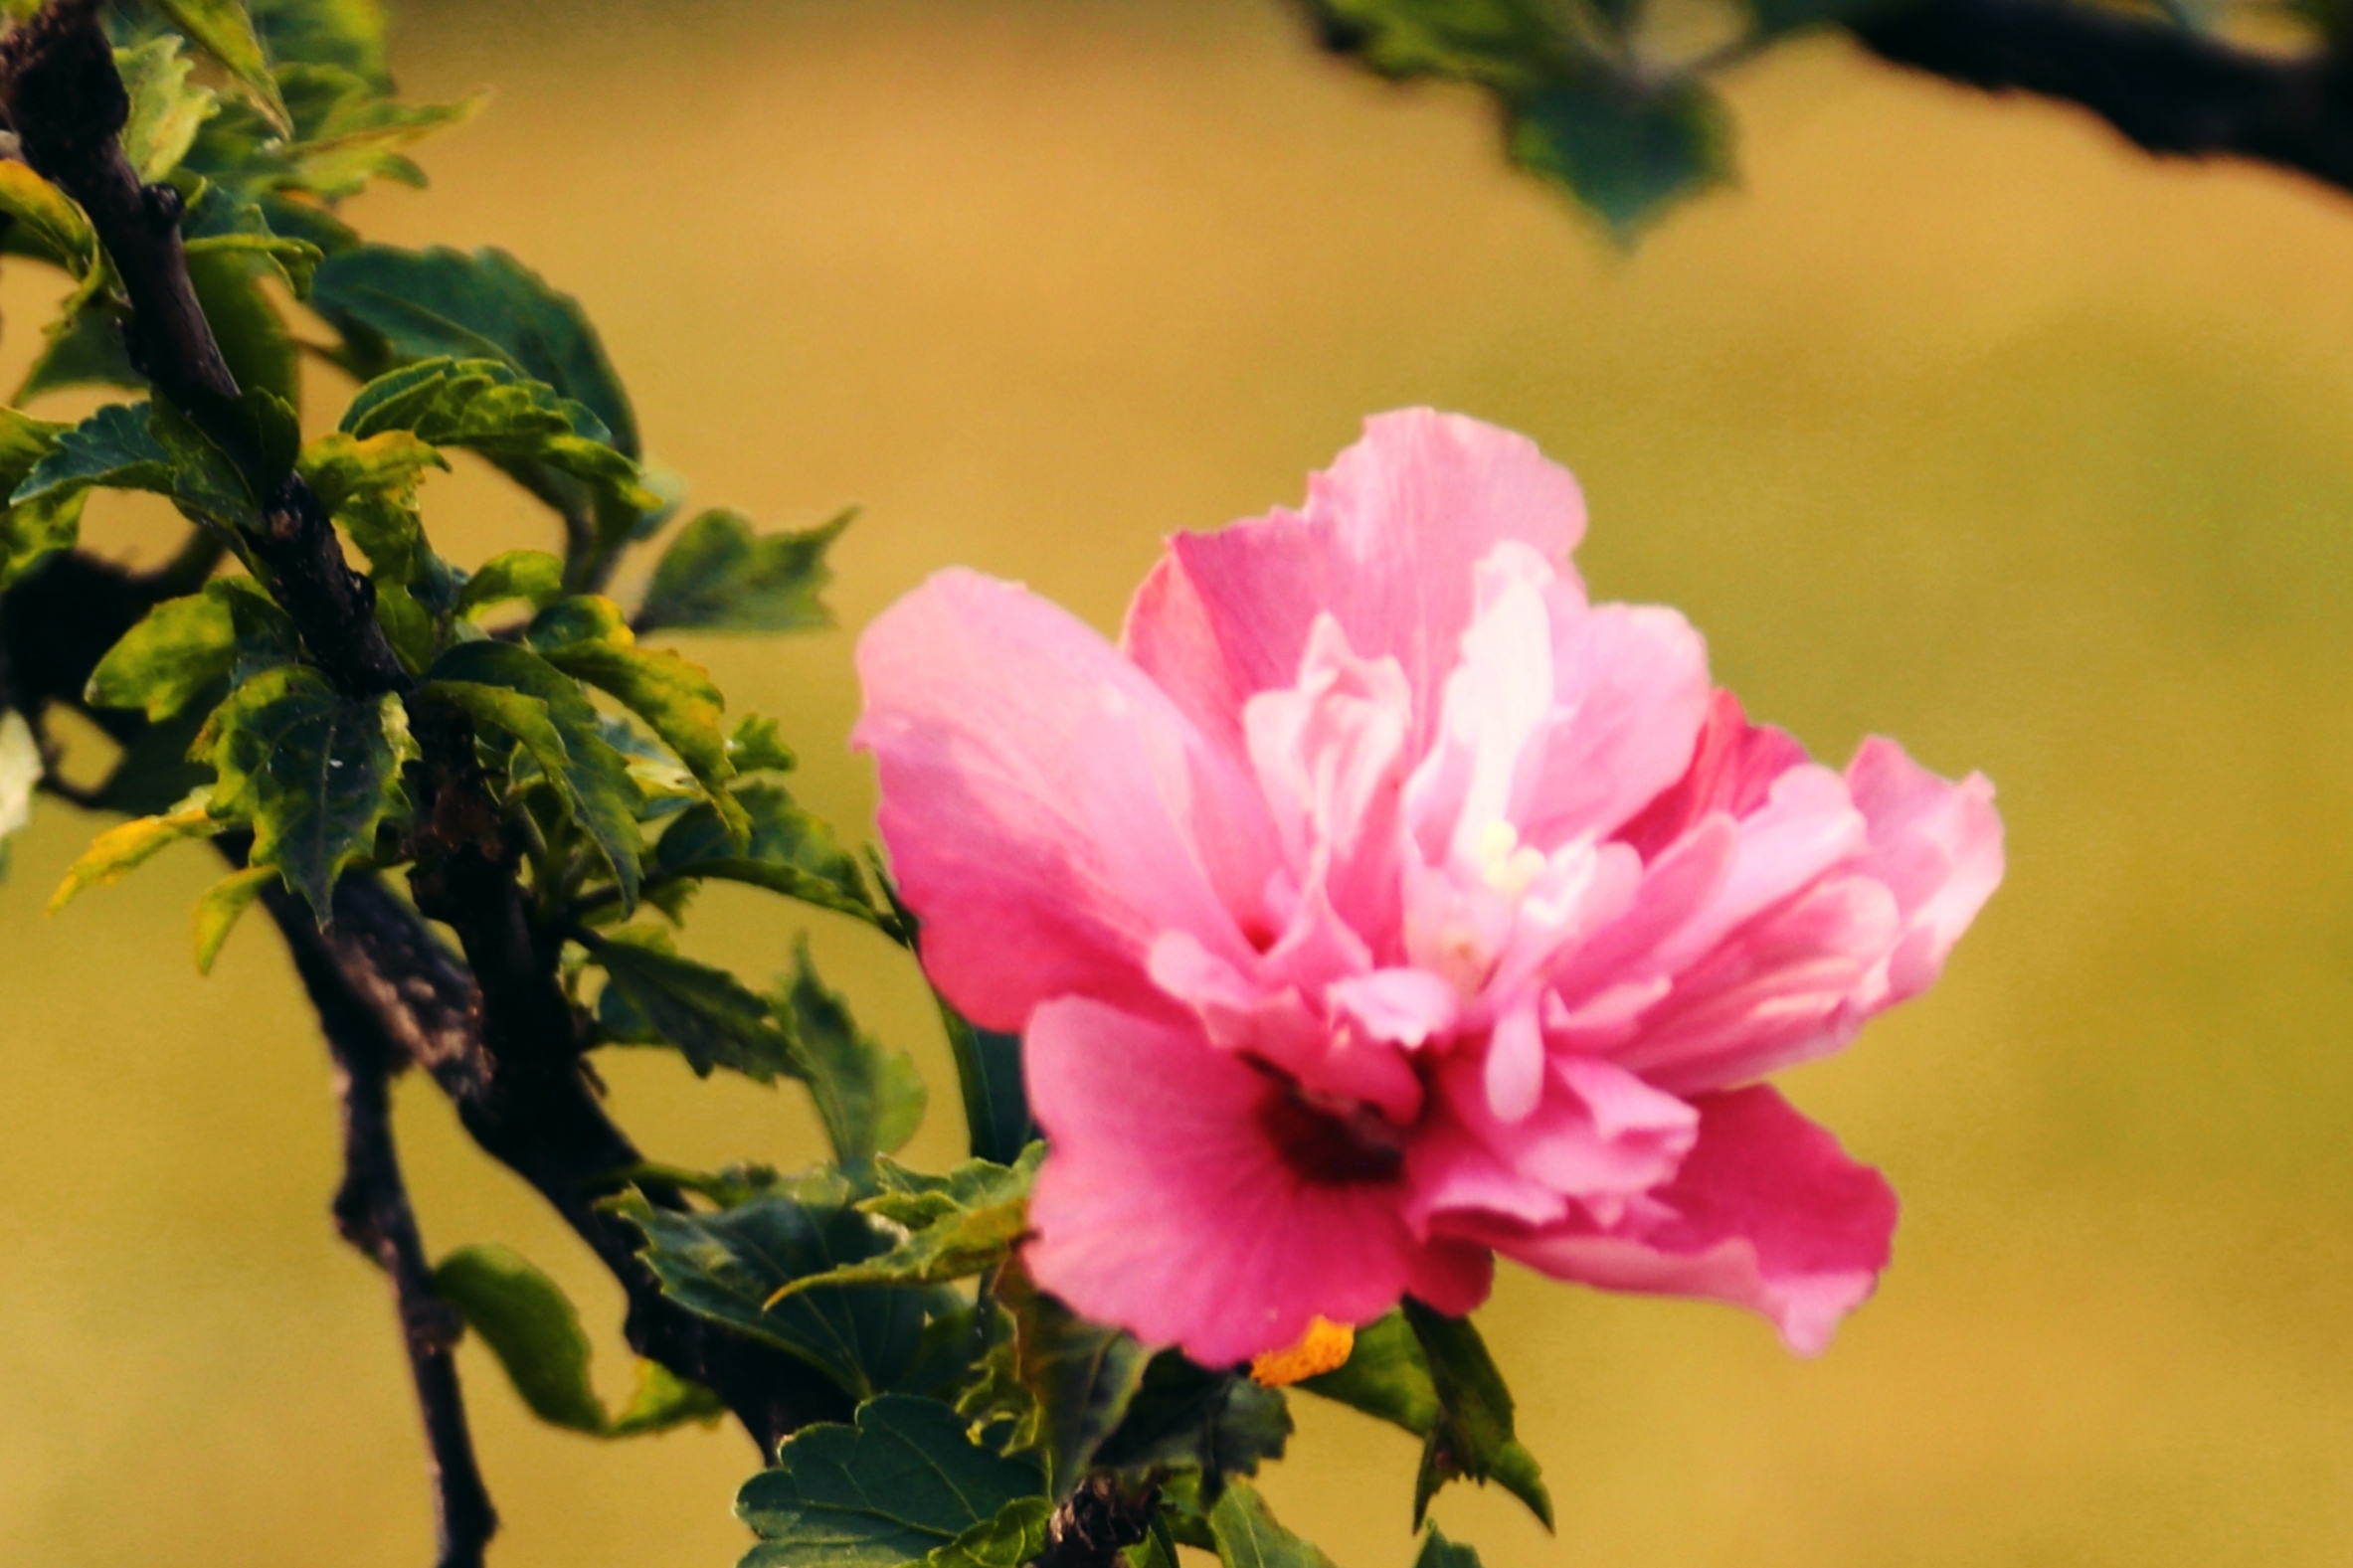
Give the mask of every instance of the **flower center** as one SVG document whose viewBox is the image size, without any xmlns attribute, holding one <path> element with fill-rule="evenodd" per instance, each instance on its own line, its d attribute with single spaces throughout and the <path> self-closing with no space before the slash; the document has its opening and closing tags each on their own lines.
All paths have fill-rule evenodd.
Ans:
<svg viewBox="0 0 2353 1568">
<path fill-rule="evenodd" d="M 1521 845 L 1515 825 L 1499 817 L 1487 823 L 1481 832 L 1477 846 L 1479 863 L 1483 879 L 1490 888 L 1508 900 L 1516 902 L 1525 896 L 1546 868 L 1546 857 L 1534 847 Z"/>
<path fill-rule="evenodd" d="M 1403 1164 L 1403 1132 L 1369 1108 L 1322 1104 L 1294 1085 L 1272 1084 L 1258 1107 L 1258 1120 L 1288 1166 L 1309 1185 L 1338 1186 L 1384 1182 L 1393 1179 Z"/>
</svg>

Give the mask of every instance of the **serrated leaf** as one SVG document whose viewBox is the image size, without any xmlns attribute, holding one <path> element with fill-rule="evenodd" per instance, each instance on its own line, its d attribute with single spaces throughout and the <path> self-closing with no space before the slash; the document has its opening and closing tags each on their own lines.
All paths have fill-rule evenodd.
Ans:
<svg viewBox="0 0 2353 1568">
<path fill-rule="evenodd" d="M 737 787 L 730 797 L 750 829 L 748 839 L 738 840 L 712 805 L 702 803 L 683 811 L 667 828 L 653 850 L 653 863 L 659 875 L 670 878 L 711 878 L 750 884 L 882 927 L 885 921 L 870 899 L 854 859 L 841 849 L 829 825 L 798 805 L 784 788 L 766 783 Z"/>
<path fill-rule="evenodd" d="M 593 706 L 575 681 L 527 650 L 501 642 L 463 642 L 444 653 L 431 669 L 427 693 L 448 701 L 522 744 L 561 792 L 574 819 L 604 853 L 621 890 L 625 914 L 634 908 L 640 881 L 639 792 L 621 754 L 604 738 Z"/>
<path fill-rule="evenodd" d="M 168 812 L 124 822 L 100 834 L 69 869 L 48 904 L 48 914 L 55 915 L 91 886 L 110 886 L 172 844 L 188 839 L 214 836 L 228 824 L 212 815 L 204 792 L 199 791 Z"/>
<path fill-rule="evenodd" d="M 700 1077 L 722 1066 L 765 1084 L 781 1075 L 800 1077 L 792 1042 L 774 1016 L 768 1002 L 725 971 L 676 955 L 666 934 L 654 928 L 605 936 L 584 933 L 583 941 L 593 959 L 607 969 L 610 988 L 664 1042 L 678 1049 Z"/>
<path fill-rule="evenodd" d="M 144 390 L 149 383 L 130 362 L 116 317 L 103 309 L 87 309 L 52 326 L 46 345 L 15 394 L 14 403 L 22 404 L 59 389 L 87 385 L 105 385 Z"/>
<path fill-rule="evenodd" d="M 1425 1528 L 1411 1568 L 1482 1568 L 1477 1552 L 1470 1545 L 1451 1542 L 1433 1522 Z"/>
<path fill-rule="evenodd" d="M 1067 1497 L 1107 1439 L 1119 1428 L 1144 1378 L 1153 1354 L 1123 1329 L 1082 1319 L 1055 1298 L 1037 1291 L 1017 1264 L 1000 1272 L 996 1291 L 1016 1322 L 1011 1352 L 1012 1372 L 1032 1402 L 1032 1411 L 1015 1434 L 1015 1443 L 1039 1448 L 1044 1456 L 1051 1496 Z"/>
<path fill-rule="evenodd" d="M 24 715 L 13 709 L 0 709 L 0 878 L 7 873 L 11 839 L 30 822 L 35 794 L 47 769 L 37 737 Z"/>
<path fill-rule="evenodd" d="M 779 1298 L 821 1284 L 935 1285 L 976 1276 L 999 1264 L 1026 1230 L 1027 1198 L 1045 1147 L 1038 1142 L 1011 1168 L 979 1160 L 967 1161 L 945 1176 L 924 1176 L 884 1158 L 877 1160 L 875 1175 L 884 1192 L 857 1204 L 861 1210 L 905 1228 L 908 1234 L 887 1252 L 858 1264 L 792 1283 Z"/>
<path fill-rule="evenodd" d="M 518 601 L 529 604 L 535 611 L 546 609 L 564 596 L 562 560 L 548 553 L 532 550 L 517 550 L 492 558 L 467 580 L 456 601 L 455 612 L 468 617 L 483 610 Z"/>
<path fill-rule="evenodd" d="M 797 944 L 794 974 L 772 1004 L 786 1025 L 800 1072 L 810 1086 L 839 1163 L 857 1165 L 903 1145 L 919 1126 L 926 1104 L 926 1089 L 912 1059 L 905 1052 L 887 1049 L 857 1028 L 843 997 L 825 986 L 814 971 L 805 935 Z"/>
<path fill-rule="evenodd" d="M 694 774 L 731 836 L 739 843 L 747 840 L 752 826 L 745 810 L 725 788 L 735 772 L 721 724 L 725 700 L 704 668 L 668 651 L 641 649 L 618 606 L 602 597 L 582 596 L 562 601 L 539 613 L 525 631 L 525 642 L 557 668 L 610 694 L 645 722 Z"/>
<path fill-rule="evenodd" d="M 80 279 L 89 277 L 101 258 L 95 233 L 82 209 L 69 197 L 21 161 L 0 161 L 0 214 L 14 221 L 10 241 Z"/>
<path fill-rule="evenodd" d="M 1401 1312 L 1393 1311 L 1357 1330 L 1349 1360 L 1339 1369 L 1301 1380 L 1296 1386 L 1384 1420 L 1418 1437 L 1428 1437 L 1439 1415 L 1438 1396 L 1417 1337 Z"/>
<path fill-rule="evenodd" d="M 115 51 L 115 64 L 130 100 L 129 118 L 119 134 L 122 150 L 143 184 L 160 182 L 177 168 L 202 126 L 218 109 L 218 97 L 212 89 L 187 83 L 194 63 L 180 55 L 180 39 L 165 34 L 131 49 Z"/>
<path fill-rule="evenodd" d="M 609 1422 L 589 1376 L 592 1348 L 574 1307 L 560 1287 L 519 1254 L 499 1244 L 459 1248 L 437 1265 L 433 1277 L 434 1294 L 456 1308 L 498 1359 L 519 1396 L 542 1422 L 576 1431 L 602 1435 Z"/>
<path fill-rule="evenodd" d="M 214 884 L 199 900 L 194 915 L 194 949 L 198 970 L 208 976 L 220 953 L 242 917 L 281 875 L 274 867 L 250 867 L 234 873 Z"/>
<path fill-rule="evenodd" d="M 199 754 L 219 775 L 209 805 L 216 816 L 250 822 L 255 834 L 250 863 L 279 869 L 291 889 L 305 898 L 323 927 L 330 915 L 334 883 L 346 867 L 372 856 L 378 828 L 409 809 L 400 782 L 400 768 L 417 754 L 398 698 L 346 699 L 320 673 L 302 666 L 281 666 L 265 671 L 236 688 L 208 721 L 198 743 Z"/>
<path fill-rule="evenodd" d="M 1510 154 L 1519 165 L 1555 180 L 1621 236 L 1630 236 L 1676 202 L 1730 178 L 1730 118 L 1720 99 L 1700 81 L 1689 79 L 1637 83 L 1600 67 L 1564 77 L 1516 101 Z"/>
<path fill-rule="evenodd" d="M 291 131 L 291 118 L 272 79 L 263 47 L 244 5 L 238 0 L 153 0 L 179 32 L 220 63 L 281 130 Z"/>
<path fill-rule="evenodd" d="M 140 709 L 152 724 L 179 714 L 208 689 L 240 672 L 248 676 L 299 658 L 299 641 L 290 618 L 249 578 L 214 580 L 202 593 L 158 604 L 99 660 L 86 688 L 85 699 L 97 708 Z"/>
<path fill-rule="evenodd" d="M 338 67 L 362 79 L 376 93 L 391 93 L 385 13 L 379 0 L 249 0 L 249 9 L 270 59 L 281 68 L 289 64 Z"/>
<path fill-rule="evenodd" d="M 1255 1475 L 1263 1462 L 1281 1458 L 1294 1425 L 1281 1391 L 1263 1387 L 1247 1377 L 1203 1369 L 1173 1349 L 1154 1355 L 1120 1424 L 1093 1454 L 1094 1467 L 1149 1474 L 1174 1469 L 1196 1469 L 1212 1489 L 1228 1475 Z"/>
<path fill-rule="evenodd" d="M 641 485 L 635 460 L 612 444 L 613 435 L 592 407 L 566 397 L 550 385 L 527 378 L 497 358 L 427 359 L 376 378 L 361 389 L 344 415 L 341 430 L 363 438 L 390 430 L 409 430 L 433 444 L 473 449 L 514 473 L 520 465 L 539 465 L 561 472 L 636 506 L 657 506 L 658 500 Z"/>
<path fill-rule="evenodd" d="M 12 510 L 40 501 L 56 506 L 100 486 L 170 493 L 173 455 L 151 433 L 148 403 L 104 406 L 88 419 L 70 428 L 49 427 L 49 449 L 15 486 L 9 499 Z"/>
<path fill-rule="evenodd" d="M 660 1433 L 688 1423 L 711 1425 L 726 1414 L 726 1406 L 716 1393 L 701 1384 L 681 1378 L 657 1361 L 642 1359 L 638 1362 L 636 1386 L 630 1404 L 608 1429 L 608 1435 L 619 1438 Z"/>
<path fill-rule="evenodd" d="M 1238 1481 L 1227 1487 L 1208 1514 L 1218 1557 L 1224 1568 L 1334 1568 L 1331 1560 L 1320 1549 L 1283 1527 L 1252 1485 Z"/>
<path fill-rule="evenodd" d="M 876 1287 L 833 1287 L 803 1293 L 768 1308 L 764 1304 L 792 1279 L 854 1263 L 887 1249 L 890 1241 L 877 1224 L 848 1205 L 850 1190 L 839 1178 L 813 1177 L 778 1186 L 745 1203 L 709 1215 L 659 1210 L 633 1192 L 607 1201 L 607 1208 L 631 1221 L 646 1238 L 640 1254 L 666 1294 L 680 1306 L 793 1355 L 822 1373 L 855 1400 L 895 1386 L 919 1350 L 928 1293 Z"/>
<path fill-rule="evenodd" d="M 356 335 L 375 351 L 373 369 L 439 357 L 499 359 L 529 378 L 590 409 L 603 424 L 615 448 L 633 459 L 640 454 L 634 411 L 579 301 L 554 289 L 507 253 L 487 249 L 468 254 L 447 249 L 413 252 L 368 245 L 324 263 L 314 284 L 311 306 L 349 336 Z"/>
<path fill-rule="evenodd" d="M 78 490 L 11 504 L 0 515 L 0 589 L 6 588 L 48 555 L 71 547 L 78 541 L 82 496 Z M 10 409 L 0 409 L 0 483 L 13 492 L 55 451 L 68 427 L 36 420 Z"/>
<path fill-rule="evenodd" d="M 789 772 L 797 768 L 797 756 L 779 737 L 777 721 L 749 714 L 737 724 L 728 741 L 728 753 L 740 775 L 766 771 Z"/>
<path fill-rule="evenodd" d="M 1017 1568 L 1039 1557 L 1046 1547 L 1054 1505 L 1044 1496 L 1026 1496 L 1007 1502 L 995 1518 L 973 1526 L 950 1543 L 934 1549 L 922 1559 L 923 1568 Z"/>
<path fill-rule="evenodd" d="M 734 632 L 777 632 L 832 626 L 834 617 L 818 597 L 832 578 L 824 553 L 855 515 L 853 510 L 810 531 L 758 536 L 747 518 L 733 511 L 713 510 L 686 525 L 658 564 L 635 622 L 641 631 L 663 628 Z"/>
<path fill-rule="evenodd" d="M 1042 1504 L 1035 1467 L 991 1453 L 970 1441 L 958 1416 L 936 1401 L 891 1394 L 859 1406 L 854 1427 L 825 1422 L 805 1428 L 779 1447 L 776 1467 L 753 1478 L 739 1493 L 735 1511 L 764 1541 L 743 1559 L 742 1568 L 899 1568 L 946 1548 L 961 1548 L 978 1563 L 1002 1568 L 1005 1535 L 1026 1539 L 1032 1507 L 1015 1516 L 1008 1529 L 997 1522 L 1009 1506 L 1028 1498 Z"/>
<path fill-rule="evenodd" d="M 1416 1486 L 1414 1521 L 1418 1529 L 1433 1494 L 1450 1480 L 1494 1481 L 1519 1497 L 1548 1529 L 1553 1527 L 1552 1507 L 1536 1459 L 1515 1439 L 1513 1398 L 1475 1326 L 1466 1318 L 1449 1318 L 1409 1297 L 1401 1310 L 1423 1353 L 1438 1403 L 1437 1417 L 1427 1437 Z"/>
<path fill-rule="evenodd" d="M 471 119 L 486 102 L 486 93 L 446 104 L 412 104 L 387 97 L 362 77 L 339 65 L 295 63 L 279 66 L 275 76 L 295 124 L 295 136 L 268 158 L 272 189 L 301 191 L 329 203 L 357 194 L 374 178 L 420 187 L 428 182 L 404 150 L 437 133 Z"/>
</svg>

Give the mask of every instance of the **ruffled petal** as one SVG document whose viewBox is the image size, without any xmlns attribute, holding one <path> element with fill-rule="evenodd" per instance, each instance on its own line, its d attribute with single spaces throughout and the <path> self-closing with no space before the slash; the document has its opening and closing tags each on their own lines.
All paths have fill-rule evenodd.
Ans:
<svg viewBox="0 0 2353 1568">
<path fill-rule="evenodd" d="M 1829 1133 L 1802 1117 L 1769 1088 L 1759 1086 L 1694 1100 L 1700 1119 L 1698 1140 L 1674 1177 L 1609 1228 L 1573 1219 L 1545 1231 L 1491 1235 L 1503 1253 L 1549 1275 L 1615 1290 L 1706 1298 L 1747 1307 L 1772 1320 L 1791 1349 L 1808 1355 L 1824 1349 L 1839 1321 L 1871 1294 L 1887 1262 L 1898 1211 L 1896 1196 L 1876 1170 L 1850 1160 Z"/>
<path fill-rule="evenodd" d="M 1654 607 L 1560 605 L 1556 601 L 1552 617 L 1554 709 L 1547 724 L 1541 757 L 1518 813 L 1522 839 L 1544 849 L 1584 833 L 1607 835 L 1634 817 L 1689 772 L 1712 703 L 1705 643 L 1680 612 Z"/>
<path fill-rule="evenodd" d="M 1715 691 L 1687 771 L 1617 833 L 1636 848 L 1647 862 L 1716 812 L 1743 818 L 1763 803 L 1775 779 L 1809 762 L 1802 745 L 1775 727 L 1750 725 L 1732 692 Z"/>
<path fill-rule="evenodd" d="M 1474 567 L 1498 542 L 1518 541 L 1558 562 L 1582 539 L 1586 511 L 1575 480 L 1525 437 L 1469 418 L 1416 408 L 1369 419 L 1362 438 L 1313 479 L 1304 512 L 1283 510 L 1209 534 L 1178 534 L 1132 606 L 1123 645 L 1204 731 L 1240 751 L 1240 706 L 1252 693 L 1293 682 L 1317 613 L 1333 612 L 1359 656 L 1397 658 L 1414 692 L 1416 755 L 1426 746 L 1441 686 L 1474 611 Z"/>
<path fill-rule="evenodd" d="M 1486 1296 L 1492 1263 L 1476 1244 L 1415 1239 L 1400 1216 L 1401 1179 L 1317 1180 L 1302 1173 L 1300 1153 L 1285 1153 L 1270 1106 L 1284 1091 L 1240 1060 L 1211 1046 L 1186 1019 L 1131 1013 L 1082 998 L 1045 1002 L 1032 1016 L 1025 1046 L 1030 1101 L 1051 1147 L 1030 1204 L 1035 1237 L 1023 1255 L 1035 1280 L 1087 1316 L 1124 1325 L 1150 1344 L 1176 1344 L 1204 1366 L 1228 1365 L 1297 1341 L 1316 1315 L 1347 1324 L 1370 1321 L 1408 1293 L 1452 1311 L 1468 1310 Z"/>
<path fill-rule="evenodd" d="M 1147 989 L 1146 953 L 1159 934 L 1177 929 L 1238 961 L 1249 953 L 1235 914 L 1254 910 L 1280 854 L 1256 784 L 1198 733 L 1154 685 L 1102 637 L 1054 606 L 1017 587 L 962 571 L 941 573 L 886 611 L 860 637 L 857 658 L 867 703 L 851 744 L 876 756 L 881 782 L 880 827 L 905 898 L 923 922 L 925 964 L 952 1002 L 983 1026 L 1014 1032 L 1043 998 L 1074 993 L 1128 999 Z"/>
<path fill-rule="evenodd" d="M 1875 737 L 1865 741 L 1847 772 L 1847 784 L 1868 824 L 1868 846 L 1857 870 L 1888 886 L 1900 911 L 1904 934 L 1888 961 L 1884 995 L 1867 999 L 1876 1009 L 1919 993 L 1936 978 L 1950 950 L 2001 881 L 2005 867 L 2003 824 L 1993 804 L 1993 786 L 1982 775 L 1974 773 L 1955 784 L 1919 767 L 1893 741 Z"/>
</svg>

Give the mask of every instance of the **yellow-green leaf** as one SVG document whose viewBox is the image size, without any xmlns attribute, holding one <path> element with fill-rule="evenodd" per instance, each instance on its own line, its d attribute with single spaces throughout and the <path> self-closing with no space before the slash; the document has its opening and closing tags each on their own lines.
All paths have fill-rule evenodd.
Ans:
<svg viewBox="0 0 2353 1568">
<path fill-rule="evenodd" d="M 116 51 L 115 62 L 130 100 L 129 118 L 119 134 L 122 149 L 143 183 L 162 181 L 180 165 L 204 122 L 218 110 L 217 94 L 207 87 L 189 86 L 188 79 L 193 63 L 181 55 L 179 38 L 164 34 L 132 49 Z"/>
<path fill-rule="evenodd" d="M 229 824 L 212 816 L 207 803 L 208 791 L 200 790 L 169 812 L 128 821 L 101 833 L 71 867 L 49 902 L 48 913 L 55 915 L 90 886 L 112 885 L 170 845 L 186 839 L 213 836 Z"/>
<path fill-rule="evenodd" d="M 194 948 L 199 973 L 209 974 L 224 945 L 242 917 L 282 874 L 272 866 L 243 868 L 213 885 L 200 899 L 194 914 Z"/>
<path fill-rule="evenodd" d="M 79 205 L 21 161 L 0 161 L 0 213 L 14 220 L 44 259 L 68 270 L 76 279 L 89 277 L 99 255 L 95 234 Z"/>
<path fill-rule="evenodd" d="M 154 0 L 178 30 L 222 65 L 281 131 L 291 133 L 293 122 L 270 70 L 268 59 L 245 6 L 238 0 Z"/>
</svg>

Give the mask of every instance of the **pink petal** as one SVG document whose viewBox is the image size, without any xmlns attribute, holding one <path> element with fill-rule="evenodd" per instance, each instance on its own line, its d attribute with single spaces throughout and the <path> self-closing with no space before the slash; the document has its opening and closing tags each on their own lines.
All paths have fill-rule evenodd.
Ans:
<svg viewBox="0 0 2353 1568">
<path fill-rule="evenodd" d="M 1465 417 L 1410 409 L 1366 421 L 1364 436 L 1312 481 L 1304 513 L 1283 510 L 1209 534 L 1178 534 L 1132 606 L 1123 644 L 1196 722 L 1238 752 L 1240 706 L 1252 693 L 1293 682 L 1317 612 L 1333 612 L 1359 656 L 1397 658 L 1414 693 L 1416 755 L 1426 746 L 1439 689 L 1474 610 L 1473 567 L 1500 541 L 1519 540 L 1551 561 L 1563 558 L 1584 534 L 1584 504 L 1574 480 L 1524 437 Z"/>
<path fill-rule="evenodd" d="M 1617 834 L 1650 860 L 1713 812 L 1725 812 L 1738 819 L 1760 806 L 1777 777 L 1808 762 L 1803 747 L 1776 728 L 1749 725 L 1736 698 L 1727 690 L 1715 692 L 1688 771 Z"/>
<path fill-rule="evenodd" d="M 905 897 L 923 922 L 925 964 L 952 1002 L 985 1027 L 1018 1031 L 1037 1002 L 1063 993 L 1129 998 L 1145 993 L 1145 953 L 1163 931 L 1189 931 L 1208 949 L 1237 958 L 1250 951 L 1232 912 L 1254 910 L 1279 852 L 1254 782 L 1196 732 L 1150 680 L 1082 622 L 1020 589 L 967 572 L 945 572 L 894 605 L 860 638 L 857 657 L 867 702 L 851 744 L 876 756 L 881 780 L 880 825 Z"/>
<path fill-rule="evenodd" d="M 1540 761 L 1518 818 L 1523 839 L 1545 847 L 1584 833 L 1608 834 L 1628 821 L 1688 773 L 1712 705 L 1705 643 L 1680 613 L 1664 609 L 1610 605 L 1587 608 L 1555 605 L 1552 618 L 1554 707 Z"/>
<path fill-rule="evenodd" d="M 1977 773 L 1954 784 L 1915 765 L 1895 742 L 1875 737 L 1866 741 L 1847 771 L 1847 783 L 1868 823 L 1869 845 L 1857 869 L 1889 887 L 1900 913 L 1905 935 L 1889 960 L 1885 1006 L 1918 993 L 1936 978 L 1950 950 L 2001 881 L 2004 871 L 2004 833 L 1989 781 Z"/>
<path fill-rule="evenodd" d="M 1543 1273 L 1608 1289 L 1715 1299 L 1749 1307 L 1772 1319 L 1790 1348 L 1806 1355 L 1823 1350 L 1840 1319 L 1870 1295 L 1887 1263 L 1899 1205 L 1878 1171 L 1851 1161 L 1828 1133 L 1798 1115 L 1773 1090 L 1760 1086 L 1697 1099 L 1700 1136 L 1674 1178 L 1610 1228 L 1574 1221 L 1535 1234 L 1495 1237 L 1501 1251 Z"/>
<path fill-rule="evenodd" d="M 1277 1141 L 1282 1089 L 1240 1061 L 1211 1047 L 1190 1024 L 1074 998 L 1045 1002 L 1033 1013 L 1026 1041 L 1029 1098 L 1051 1147 L 1029 1207 L 1036 1238 L 1023 1253 L 1034 1279 L 1085 1315 L 1125 1326 L 1150 1344 L 1177 1344 L 1202 1365 L 1223 1366 L 1299 1340 L 1314 1315 L 1354 1324 L 1371 1320 L 1409 1293 L 1448 1311 L 1464 1311 L 1486 1297 L 1491 1265 L 1483 1249 L 1469 1243 L 1417 1241 L 1401 1218 L 1402 1181 L 1394 1173 L 1342 1180 L 1303 1171 L 1301 1156 Z"/>
<path fill-rule="evenodd" d="M 1328 1006 L 1372 1038 L 1418 1049 L 1434 1038 L 1452 1032 L 1460 1012 L 1459 998 L 1453 987 L 1437 975 L 1419 968 L 1387 967 L 1333 982 L 1325 990 Z"/>
</svg>

